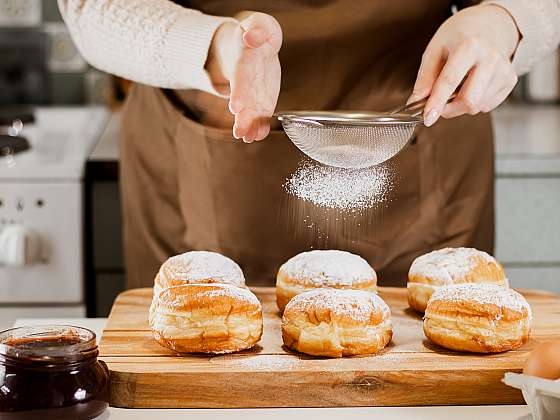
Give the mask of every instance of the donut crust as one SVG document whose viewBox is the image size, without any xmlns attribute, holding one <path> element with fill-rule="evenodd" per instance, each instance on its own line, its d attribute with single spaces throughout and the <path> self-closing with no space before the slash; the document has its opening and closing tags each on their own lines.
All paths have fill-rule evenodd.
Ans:
<svg viewBox="0 0 560 420">
<path fill-rule="evenodd" d="M 159 344 L 180 353 L 229 353 L 250 348 L 258 342 L 262 335 L 263 328 L 261 304 L 251 291 L 227 284 L 188 284 L 166 288 L 159 294 L 157 306 L 150 313 L 150 324 L 154 337 Z"/>
<path fill-rule="evenodd" d="M 164 262 L 155 278 L 154 283 L 155 289 L 159 291 L 168 287 L 176 286 L 186 284 L 205 284 L 209 283 L 230 284 L 240 287 L 246 287 L 243 273 L 239 265 L 229 258 L 215 252 L 201 251 L 192 251 L 182 254 L 170 257 Z"/>
<path fill-rule="evenodd" d="M 408 303 L 411 308 L 421 313 L 425 311 L 427 303 L 431 296 L 439 287 L 450 284 L 473 283 L 484 283 L 500 285 L 506 287 L 510 287 L 503 268 L 500 263 L 488 255 L 484 257 L 482 252 L 475 249 L 468 249 L 472 254 L 470 257 L 471 267 L 467 272 L 461 275 L 455 275 L 451 273 L 451 279 L 443 278 L 429 274 L 416 265 L 417 261 L 421 259 L 424 255 L 416 259 L 412 264 L 408 276 L 407 291 L 408 289 Z M 449 248 L 440 250 L 433 252 L 448 252 Z"/>
<path fill-rule="evenodd" d="M 168 258 L 161 266 L 154 280 L 153 295 L 152 302 L 149 309 L 150 319 L 158 304 L 158 297 L 162 290 L 170 287 L 188 284 L 230 284 L 242 288 L 246 288 L 244 275 L 239 265 L 229 258 L 215 252 L 203 251 L 191 251 Z"/>
<path fill-rule="evenodd" d="M 374 354 L 384 348 L 392 339 L 392 327 L 389 308 L 378 296 L 367 292 L 362 294 L 372 296 L 365 318 L 357 317 L 346 310 L 341 310 L 337 306 L 319 299 L 314 302 L 313 298 L 308 304 L 302 304 L 303 300 L 309 299 L 311 293 L 323 294 L 334 293 L 333 299 L 346 299 L 335 294 L 337 292 L 354 292 L 356 291 L 329 289 L 319 289 L 312 291 L 308 291 L 296 296 L 287 305 L 282 318 L 282 336 L 285 346 L 293 350 L 315 356 L 336 357 Z M 346 304 L 352 305 L 351 296 Z"/>
<path fill-rule="evenodd" d="M 358 255 L 346 251 L 336 250 L 313 250 L 298 254 L 286 261 L 278 270 L 276 285 L 276 295 L 277 305 L 281 312 L 283 311 L 289 301 L 296 295 L 312 289 L 325 288 L 363 290 L 377 293 L 377 274 L 367 261 Z"/>
<path fill-rule="evenodd" d="M 506 307 L 488 303 L 483 303 L 466 298 L 459 300 L 444 299 L 440 300 L 430 299 L 424 317 L 423 329 L 426 337 L 435 343 L 445 348 L 456 351 L 480 353 L 496 353 L 515 349 L 526 343 L 529 339 L 532 321 L 530 311 L 523 307 L 520 311 Z M 510 293 L 509 289 L 504 289 L 504 293 Z"/>
<path fill-rule="evenodd" d="M 318 286 L 304 278 L 298 278 L 290 277 L 282 271 L 279 271 L 277 276 L 276 291 L 276 299 L 278 308 L 282 312 L 290 300 L 295 296 L 309 290 L 317 289 Z M 343 284 L 329 286 L 330 288 L 360 290 L 377 293 L 377 277 L 373 277 L 351 282 L 351 286 Z"/>
</svg>

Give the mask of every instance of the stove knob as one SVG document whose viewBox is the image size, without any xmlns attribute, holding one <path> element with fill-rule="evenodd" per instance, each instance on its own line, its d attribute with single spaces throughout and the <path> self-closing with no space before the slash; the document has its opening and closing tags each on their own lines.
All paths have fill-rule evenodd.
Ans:
<svg viewBox="0 0 560 420">
<path fill-rule="evenodd" d="M 16 267 L 21 267 L 35 263 L 40 261 L 41 257 L 41 246 L 40 239 L 37 233 L 21 225 L 11 225 L 4 228 L 0 233 L 0 264 Z"/>
</svg>

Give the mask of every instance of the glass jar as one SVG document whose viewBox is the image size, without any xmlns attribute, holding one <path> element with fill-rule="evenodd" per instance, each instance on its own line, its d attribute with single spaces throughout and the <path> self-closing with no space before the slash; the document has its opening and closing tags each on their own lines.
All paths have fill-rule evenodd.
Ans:
<svg viewBox="0 0 560 420">
<path fill-rule="evenodd" d="M 55 325 L 24 327 L 7 330 L 0 333 L 0 419 L 7 420 L 91 419 L 101 414 L 108 406 L 109 379 L 108 370 L 105 364 L 97 359 L 98 351 L 95 334 L 87 329 L 73 326 Z"/>
</svg>

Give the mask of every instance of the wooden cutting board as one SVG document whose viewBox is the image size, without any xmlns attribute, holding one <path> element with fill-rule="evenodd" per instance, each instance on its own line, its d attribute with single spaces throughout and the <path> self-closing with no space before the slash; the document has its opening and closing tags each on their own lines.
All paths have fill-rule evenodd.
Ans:
<svg viewBox="0 0 560 420">
<path fill-rule="evenodd" d="M 524 403 L 520 391 L 504 385 L 501 380 L 505 372 L 521 370 L 528 352 L 540 341 L 560 337 L 560 296 L 536 291 L 523 291 L 534 310 L 534 331 L 530 342 L 520 349 L 502 354 L 488 355 L 463 354 L 446 350 L 429 342 L 423 334 L 421 317 L 407 308 L 406 289 L 380 288 L 380 294 L 391 307 L 394 327 L 393 341 L 379 355 L 338 359 L 317 358 L 289 351 L 282 346 L 280 327 L 281 319 L 277 311 L 273 288 L 253 288 L 263 305 L 264 333 L 261 342 L 252 349 L 235 354 L 216 356 L 201 355 L 179 356 L 155 342 L 147 325 L 147 315 L 152 289 L 127 290 L 116 299 L 100 343 L 100 355 L 111 371 L 111 405 L 119 407 L 149 408 L 226 407 L 301 407 L 514 404 Z"/>
</svg>

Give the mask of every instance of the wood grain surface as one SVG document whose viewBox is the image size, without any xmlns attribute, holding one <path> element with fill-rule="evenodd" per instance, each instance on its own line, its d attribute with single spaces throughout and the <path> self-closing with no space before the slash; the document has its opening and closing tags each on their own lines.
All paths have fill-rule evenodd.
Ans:
<svg viewBox="0 0 560 420">
<path fill-rule="evenodd" d="M 262 341 L 250 350 L 228 355 L 196 355 L 180 356 L 158 344 L 152 337 L 147 321 L 147 314 L 153 290 L 146 288 L 126 291 L 116 299 L 100 343 L 100 356 L 107 364 L 111 372 L 111 405 L 118 407 L 162 408 L 213 407 L 218 408 L 251 407 L 401 406 L 420 405 L 519 404 L 524 402 L 520 392 L 503 384 L 501 380 L 505 372 L 521 370 L 527 354 L 538 342 L 560 337 L 560 296 L 536 291 L 521 291 L 530 302 L 534 312 L 534 330 L 530 341 L 520 349 L 500 354 L 488 355 L 465 354 L 446 350 L 428 341 L 423 334 L 421 317 L 409 309 L 406 300 L 406 289 L 380 288 L 380 296 L 391 306 L 394 329 L 393 341 L 381 353 L 372 356 L 335 359 L 312 357 L 290 351 L 283 347 L 280 329 L 281 319 L 276 306 L 274 288 L 253 288 L 263 305 L 264 331 Z"/>
</svg>

